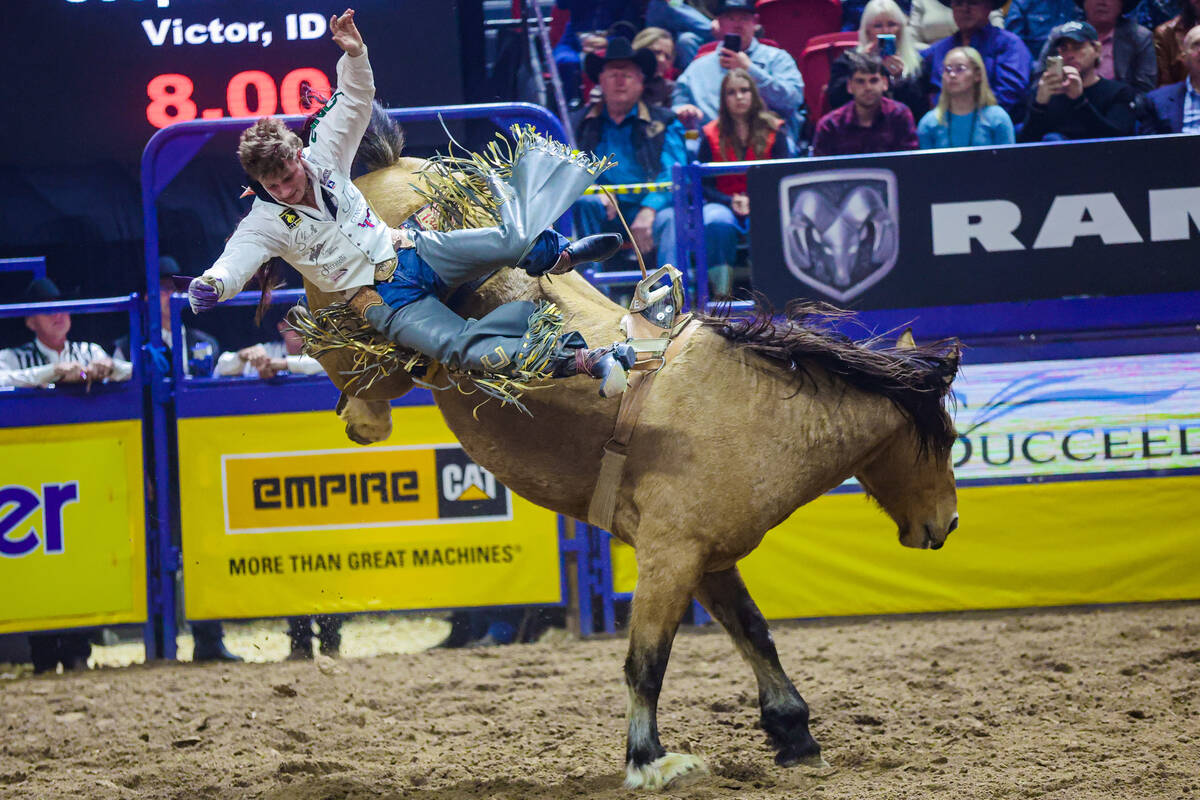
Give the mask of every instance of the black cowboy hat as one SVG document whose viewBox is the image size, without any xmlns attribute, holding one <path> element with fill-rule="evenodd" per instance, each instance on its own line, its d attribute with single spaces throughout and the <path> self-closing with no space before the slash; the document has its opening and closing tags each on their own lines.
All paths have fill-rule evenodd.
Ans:
<svg viewBox="0 0 1200 800">
<path fill-rule="evenodd" d="M 628 38 L 617 36 L 608 39 L 607 47 L 603 56 L 592 53 L 587 54 L 584 61 L 584 69 L 589 78 L 594 82 L 598 82 L 600 73 L 605 65 L 617 61 L 631 61 L 640 67 L 646 80 L 650 79 L 655 74 L 657 66 L 656 58 L 653 52 L 645 48 L 634 50 Z"/>
<path fill-rule="evenodd" d="M 159 280 L 160 286 L 168 284 L 177 292 L 187 292 L 193 277 L 182 273 L 181 269 L 176 259 L 169 255 L 160 255 L 159 260 Z"/>
<path fill-rule="evenodd" d="M 27 286 L 22 295 L 21 302 L 26 303 L 36 303 L 63 300 L 63 295 L 56 284 L 50 278 L 39 278 L 34 280 Z"/>
</svg>

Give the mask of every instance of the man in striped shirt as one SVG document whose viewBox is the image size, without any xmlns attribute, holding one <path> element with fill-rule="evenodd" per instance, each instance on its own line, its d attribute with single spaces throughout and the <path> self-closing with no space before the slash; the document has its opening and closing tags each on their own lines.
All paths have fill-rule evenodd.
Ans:
<svg viewBox="0 0 1200 800">
<path fill-rule="evenodd" d="M 66 311 L 32 314 L 24 319 L 26 326 L 34 335 L 34 339 L 27 344 L 0 351 L 0 386 L 27 387 L 46 387 L 61 384 L 130 380 L 133 365 L 128 361 L 111 359 L 102 347 L 94 343 L 69 341 L 67 337 L 71 326 L 71 315 Z M 37 279 L 28 287 L 23 298 L 24 302 L 46 302 L 62 299 L 56 284 L 48 279 Z"/>
</svg>

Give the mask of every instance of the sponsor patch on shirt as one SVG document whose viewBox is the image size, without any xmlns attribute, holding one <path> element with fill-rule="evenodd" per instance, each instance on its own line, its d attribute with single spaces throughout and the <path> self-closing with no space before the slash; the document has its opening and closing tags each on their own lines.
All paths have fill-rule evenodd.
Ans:
<svg viewBox="0 0 1200 800">
<path fill-rule="evenodd" d="M 289 230 L 295 229 L 301 223 L 301 218 L 296 212 L 291 209 L 284 209 L 279 216 Z"/>
<path fill-rule="evenodd" d="M 336 189 L 336 182 L 330 178 L 332 171 L 331 169 L 324 169 L 321 173 L 320 181 L 322 185 L 330 189 Z"/>
<path fill-rule="evenodd" d="M 370 228 L 374 228 L 376 224 L 372 220 L 371 210 L 369 206 L 365 210 L 364 217 L 362 221 L 358 223 L 358 227 Z"/>
</svg>

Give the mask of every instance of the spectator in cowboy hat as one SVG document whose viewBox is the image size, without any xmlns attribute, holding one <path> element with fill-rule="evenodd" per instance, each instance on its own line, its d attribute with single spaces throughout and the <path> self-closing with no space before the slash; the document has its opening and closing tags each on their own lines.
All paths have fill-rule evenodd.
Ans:
<svg viewBox="0 0 1200 800">
<path fill-rule="evenodd" d="M 1153 133 L 1200 133 L 1200 26 L 1193 26 L 1184 39 L 1181 60 L 1186 70 L 1185 78 L 1180 82 L 1161 87 L 1148 94 L 1147 99 L 1153 108 L 1157 124 Z"/>
<path fill-rule="evenodd" d="M 1037 84 L 1036 93 L 1029 108 L 1028 119 L 1017 138 L 1022 142 L 1033 142 L 1051 139 L 1083 139 L 1127 136 L 1133 133 L 1136 121 L 1134 108 L 1137 95 L 1128 84 L 1101 77 L 1096 69 L 1102 55 L 1099 34 L 1088 22 L 1074 21 L 1059 27 L 1050 50 L 1063 58 L 1062 78 L 1052 71 L 1044 72 Z"/>
<path fill-rule="evenodd" d="M 1158 85 L 1158 69 L 1154 46 L 1153 34 L 1130 18 L 1121 16 L 1134 8 L 1137 0 L 1081 0 L 1084 18 L 1098 34 L 1101 48 L 1100 63 L 1097 71 L 1100 77 L 1123 82 L 1143 94 L 1152 90 Z M 1051 52 L 1051 42 L 1056 42 L 1063 27 L 1061 24 L 1051 31 L 1039 55 L 1039 72 L 1044 69 L 1045 59 Z"/>
<path fill-rule="evenodd" d="M 612 37 L 603 55 L 589 53 L 584 60 L 584 70 L 601 87 L 601 99 L 584 109 L 574 121 L 577 145 L 581 150 L 614 155 L 616 164 L 601 175 L 597 182 L 602 185 L 669 181 L 671 167 L 687 160 L 682 127 L 670 109 L 648 105 L 643 99 L 645 84 L 657 71 L 656 56 L 648 49 L 634 50 L 626 37 Z M 618 207 L 628 222 L 636 244 L 644 253 L 654 250 L 667 226 L 672 225 L 671 195 L 666 192 L 618 195 L 616 205 L 604 194 L 584 195 L 574 208 L 580 236 L 624 230 L 617 216 Z M 665 261 L 674 262 L 673 254 L 661 253 Z"/>
<path fill-rule="evenodd" d="M 181 272 L 178 262 L 171 255 L 162 255 L 159 260 L 159 283 L 157 289 L 160 308 L 162 336 L 168 359 L 173 345 L 170 323 L 170 311 L 169 304 L 172 293 L 177 290 L 175 279 Z M 209 334 L 185 325 L 183 329 L 186 345 L 182 355 L 185 373 L 198 377 L 208 377 L 208 374 L 199 375 L 192 369 L 191 358 L 195 345 L 199 343 L 207 343 L 214 357 L 221 351 L 217 340 Z M 114 354 L 122 358 L 129 350 L 129 336 L 123 336 L 116 340 L 114 347 Z"/>
<path fill-rule="evenodd" d="M 672 99 L 672 105 L 681 122 L 689 128 L 697 128 L 717 117 L 721 99 L 721 84 L 727 71 L 734 68 L 742 68 L 753 78 L 767 107 L 784 121 L 792 143 L 797 141 L 804 122 L 804 83 L 795 61 L 786 51 L 763 44 L 754 37 L 758 22 L 753 0 L 718 0 L 716 23 L 718 40 L 723 42 L 725 35 L 737 35 L 740 40 L 740 48 L 735 52 L 720 45 L 712 52 L 697 57 L 677 79 Z"/>
<path fill-rule="evenodd" d="M 989 14 L 1003 4 L 1003 0 L 951 0 L 951 9 L 958 31 L 928 48 L 924 53 L 925 65 L 924 74 L 928 76 L 933 91 L 940 93 L 944 59 L 951 49 L 962 46 L 972 46 L 983 58 L 989 82 L 998 102 L 1015 121 L 1024 110 L 1027 86 L 1030 78 L 1031 58 L 1028 48 L 1016 35 L 991 24 Z"/>
<path fill-rule="evenodd" d="M 112 359 L 99 344 L 67 340 L 71 325 L 71 314 L 64 310 L 47 310 L 25 317 L 25 325 L 33 335 L 32 339 L 22 346 L 0 350 L 0 386 L 43 388 L 64 384 L 130 380 L 133 364 L 120 358 Z M 20 299 L 24 303 L 50 303 L 63 300 L 63 296 L 56 284 L 48 278 L 39 278 L 30 283 Z"/>
</svg>

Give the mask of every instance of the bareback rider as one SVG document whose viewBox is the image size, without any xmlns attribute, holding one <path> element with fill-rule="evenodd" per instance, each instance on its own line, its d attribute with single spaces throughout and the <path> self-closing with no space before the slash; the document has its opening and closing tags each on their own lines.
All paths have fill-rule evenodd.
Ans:
<svg viewBox="0 0 1200 800">
<path fill-rule="evenodd" d="M 189 286 L 189 302 L 196 313 L 234 297 L 261 266 L 274 256 L 283 257 L 320 290 L 341 295 L 372 327 L 393 342 L 431 357 L 453 370 L 509 374 L 528 341 L 529 302 L 506 303 L 479 320 L 465 320 L 440 302 L 452 289 L 506 266 L 518 265 L 534 276 L 565 273 L 581 262 L 606 260 L 621 246 L 620 234 L 589 236 L 572 243 L 549 227 L 592 182 L 594 177 L 572 160 L 546 150 L 515 166 L 511 184 L 539 186 L 536 197 L 524 197 L 514 186 L 495 178 L 489 182 L 499 201 L 500 226 L 450 231 L 394 229 L 378 218 L 350 177 L 351 163 L 369 122 L 374 94 L 373 74 L 351 9 L 329 21 L 333 40 L 344 52 L 337 65 L 338 89 L 315 119 L 308 148 L 278 119 L 264 118 L 242 133 L 237 152 L 256 196 L 250 213 L 239 224 L 218 260 Z M 591 350 L 575 331 L 558 336 L 545 372 L 559 378 L 581 373 L 601 380 L 600 393 L 606 397 L 622 392 L 635 354 L 624 342 Z M 516 172 L 537 171 L 539 182 L 518 181 Z"/>
</svg>

